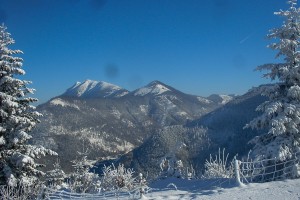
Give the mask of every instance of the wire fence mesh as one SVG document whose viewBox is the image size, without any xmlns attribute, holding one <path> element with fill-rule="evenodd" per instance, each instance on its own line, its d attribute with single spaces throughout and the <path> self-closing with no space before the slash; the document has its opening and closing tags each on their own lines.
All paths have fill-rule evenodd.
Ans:
<svg viewBox="0 0 300 200">
<path fill-rule="evenodd" d="M 298 171 L 297 167 L 299 163 L 299 159 L 300 153 L 296 153 L 289 159 L 282 161 L 276 158 L 260 160 L 256 161 L 239 161 L 239 171 L 242 183 L 243 182 L 249 183 L 254 182 L 266 182 L 278 180 L 283 180 L 289 178 L 293 178 L 297 176 Z"/>
</svg>

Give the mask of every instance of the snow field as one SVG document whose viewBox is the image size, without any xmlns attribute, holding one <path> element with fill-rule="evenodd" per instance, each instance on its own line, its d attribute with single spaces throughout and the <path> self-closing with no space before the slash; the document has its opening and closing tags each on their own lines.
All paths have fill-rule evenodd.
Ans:
<svg viewBox="0 0 300 200">
<path fill-rule="evenodd" d="M 267 199 L 276 200 L 296 200 L 300 199 L 300 179 L 289 180 L 283 181 L 277 181 L 265 183 L 254 183 L 248 184 L 242 187 L 237 187 L 234 180 L 228 181 L 230 180 L 195 180 L 173 179 L 167 179 L 153 184 L 153 190 L 146 195 L 147 199 L 156 200 L 192 200 L 232 200 L 236 199 L 269 200 Z M 176 184 L 177 190 L 169 184 L 170 183 Z M 158 189 L 164 187 L 166 189 Z"/>
</svg>

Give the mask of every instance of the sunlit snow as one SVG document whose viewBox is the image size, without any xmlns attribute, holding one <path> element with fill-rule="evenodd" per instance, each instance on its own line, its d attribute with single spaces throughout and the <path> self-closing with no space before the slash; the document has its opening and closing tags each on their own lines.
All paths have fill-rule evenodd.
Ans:
<svg viewBox="0 0 300 200">
<path fill-rule="evenodd" d="M 102 81 L 87 80 L 82 83 L 81 82 L 77 82 L 74 86 L 67 90 L 66 93 L 68 95 L 73 95 L 79 97 L 88 96 L 92 96 L 97 97 L 101 92 L 105 92 L 104 97 L 107 97 L 119 91 L 123 90 L 121 87 Z M 125 91 L 124 91 L 116 96 L 120 97 L 125 95 L 129 93 Z"/>
<path fill-rule="evenodd" d="M 201 97 L 197 97 L 197 98 L 200 102 L 208 104 L 212 102 L 212 101 L 209 100 L 205 98 Z"/>
<path fill-rule="evenodd" d="M 59 98 L 56 98 L 52 100 L 51 99 L 50 104 L 53 105 L 65 107 L 72 107 L 79 110 L 79 107 L 77 105 L 69 103 Z"/>
<path fill-rule="evenodd" d="M 224 95 L 218 95 L 223 99 L 221 104 L 225 104 L 232 100 L 234 98 L 232 96 Z"/>
<path fill-rule="evenodd" d="M 265 183 L 254 183 L 246 185 L 242 187 L 236 186 L 234 180 L 231 180 L 231 182 L 222 180 L 188 180 L 172 178 L 167 179 L 159 181 L 149 185 L 152 189 L 149 193 L 145 195 L 142 199 L 154 200 L 192 200 L 242 200 L 246 199 L 259 200 L 296 200 L 300 199 L 300 179 L 292 180 L 281 181 L 277 181 Z M 125 195 L 120 197 L 120 199 L 128 199 L 128 196 Z M 110 200 L 115 198 L 115 196 L 107 197 L 105 198 Z"/>
<path fill-rule="evenodd" d="M 192 199 L 199 200 L 222 200 L 245 199 L 266 200 L 270 199 L 275 200 L 282 200 L 287 199 L 291 200 L 300 198 L 300 180 L 276 181 L 275 182 L 250 184 L 243 187 L 237 187 L 232 183 L 226 182 L 220 187 L 218 182 L 214 183 L 205 182 L 197 181 L 197 180 L 189 182 L 190 181 L 178 181 L 174 180 L 174 183 L 177 187 L 177 192 L 174 188 L 172 189 L 159 191 L 159 190 L 148 195 L 148 199 L 154 199 L 158 200 L 169 199 L 175 199 L 188 200 Z"/>
<path fill-rule="evenodd" d="M 137 90 L 134 95 L 137 96 L 144 96 L 151 93 L 151 94 L 158 95 L 159 95 L 168 91 L 169 91 L 171 90 L 166 87 L 160 84 L 156 84 L 148 87 L 144 87 L 140 89 Z"/>
</svg>

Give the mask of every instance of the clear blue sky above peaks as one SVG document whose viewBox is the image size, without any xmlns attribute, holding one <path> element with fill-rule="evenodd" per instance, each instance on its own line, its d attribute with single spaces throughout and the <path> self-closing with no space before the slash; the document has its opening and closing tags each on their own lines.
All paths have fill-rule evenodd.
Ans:
<svg viewBox="0 0 300 200">
<path fill-rule="evenodd" d="M 271 42 L 266 39 L 266 35 L 270 29 L 281 26 L 283 20 L 272 13 L 279 10 L 289 8 L 285 0 L 0 0 L 0 22 L 4 22 L 16 43 L 10 48 L 23 50 L 24 69 L 27 73 L 25 79 L 33 81 L 32 87 L 37 89 L 36 96 L 42 103 L 62 93 L 77 81 L 82 81 L 89 79 L 109 82 L 130 90 L 143 86 L 154 80 L 159 80 L 186 93 L 207 96 L 214 93 L 225 94 L 242 94 L 252 87 L 268 81 L 261 78 L 262 73 L 254 72 L 255 66 L 276 61 L 274 52 L 265 47 Z"/>
</svg>

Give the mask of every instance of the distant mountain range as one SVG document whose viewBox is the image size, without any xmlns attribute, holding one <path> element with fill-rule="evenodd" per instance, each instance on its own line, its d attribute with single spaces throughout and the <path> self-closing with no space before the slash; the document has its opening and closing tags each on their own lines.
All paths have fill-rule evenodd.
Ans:
<svg viewBox="0 0 300 200">
<path fill-rule="evenodd" d="M 183 126 L 225 105 L 236 97 L 229 95 L 212 95 L 208 98 L 186 94 L 170 86 L 158 81 L 154 81 L 143 87 L 131 92 L 118 86 L 101 81 L 86 80 L 82 83 L 78 82 L 68 89 L 61 95 L 53 98 L 44 104 L 38 106 L 37 110 L 44 115 L 40 123 L 33 133 L 35 135 L 33 143 L 40 144 L 53 149 L 59 153 L 62 167 L 69 172 L 71 166 L 70 161 L 76 158 L 76 152 L 80 151 L 84 148 L 89 148 L 90 154 L 90 159 L 104 160 L 116 157 L 131 151 L 143 144 L 146 140 L 167 127 L 172 126 Z M 48 166 L 53 161 L 49 160 Z"/>
<path fill-rule="evenodd" d="M 110 161 L 118 164 L 123 163 L 128 167 L 134 168 L 138 172 L 148 174 L 149 177 L 154 178 L 159 174 L 160 170 L 159 164 L 164 158 L 172 162 L 178 160 L 182 160 L 186 168 L 187 167 L 193 166 L 198 173 L 204 170 L 205 159 L 209 159 L 209 154 L 216 155 L 219 149 L 225 148 L 227 153 L 229 153 L 229 159 L 238 154 L 240 158 L 248 153 L 252 146 L 248 145 L 248 141 L 254 137 L 263 133 L 263 131 L 259 131 L 248 129 L 244 129 L 245 124 L 252 120 L 252 119 L 260 114 L 254 111 L 259 104 L 267 99 L 261 96 L 258 90 L 253 89 L 241 96 L 236 97 L 223 106 L 216 109 L 198 118 L 183 125 L 170 126 L 166 126 L 154 134 L 140 146 L 116 160 Z M 214 100 L 218 99 L 216 95 L 212 95 Z"/>
</svg>

